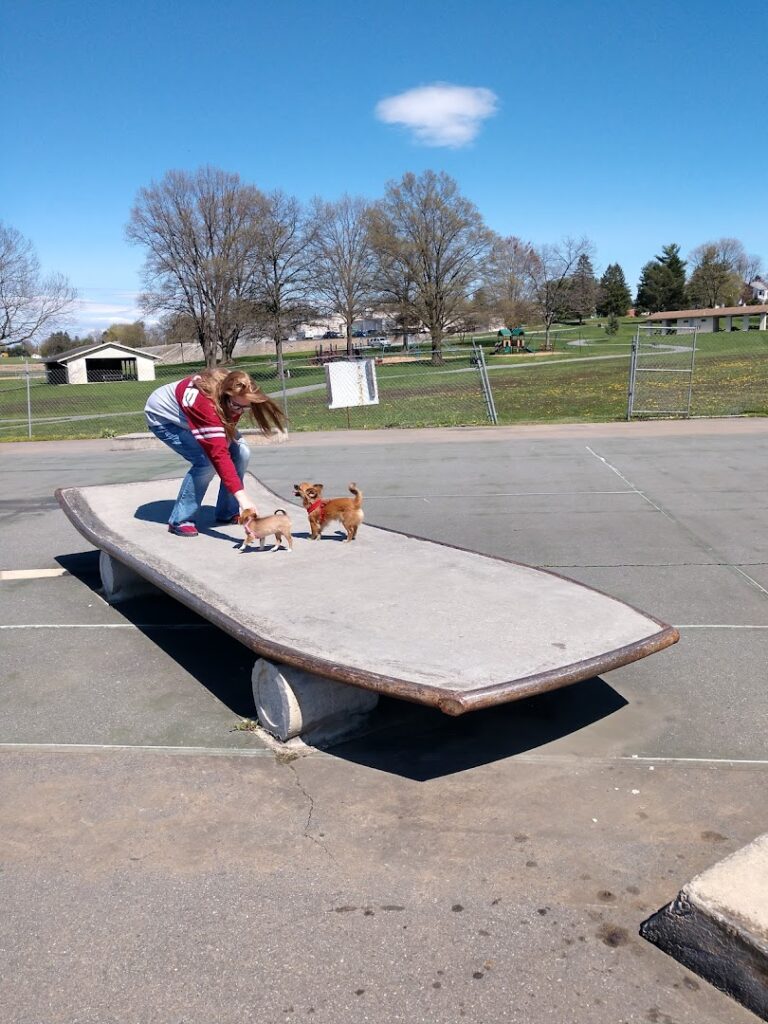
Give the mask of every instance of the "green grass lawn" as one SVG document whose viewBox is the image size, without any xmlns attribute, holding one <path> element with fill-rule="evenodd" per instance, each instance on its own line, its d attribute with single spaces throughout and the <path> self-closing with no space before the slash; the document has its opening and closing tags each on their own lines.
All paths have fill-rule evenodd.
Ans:
<svg viewBox="0 0 768 1024">
<path fill-rule="evenodd" d="M 483 339 L 499 423 L 619 420 L 626 417 L 628 371 L 634 320 L 622 322 L 618 336 L 610 337 L 592 321 L 575 331 L 555 335 L 554 352 L 491 355 L 495 334 Z M 426 350 L 417 361 L 395 362 L 403 353 L 393 352 L 376 365 L 380 404 L 343 410 L 328 410 L 324 369 L 308 362 L 307 352 L 285 357 L 291 375 L 286 381 L 289 428 L 294 431 L 323 429 L 476 425 L 489 423 L 476 369 L 471 363 L 471 346 L 468 339 L 463 347 L 447 349 L 444 365 L 434 366 Z M 157 381 L 58 386 L 34 378 L 30 385 L 34 439 L 101 437 L 146 430 L 142 409 L 150 392 L 164 381 L 177 380 L 203 365 L 199 363 L 180 366 L 159 365 Z M 691 413 L 698 416 L 742 414 L 768 415 L 768 332 L 749 331 L 698 336 Z M 0 379 L 0 440 L 27 439 L 27 391 L 25 379 Z M 251 373 L 265 391 L 281 397 L 273 356 L 237 360 L 237 364 Z M 648 408 L 667 408 L 669 393 L 679 386 L 680 376 L 659 373 L 644 376 L 644 384 L 649 390 Z M 659 366 L 687 365 L 688 355 L 667 353 L 663 345 L 685 345 L 685 336 L 657 336 Z M 455 347 L 456 337 L 445 342 Z"/>
</svg>

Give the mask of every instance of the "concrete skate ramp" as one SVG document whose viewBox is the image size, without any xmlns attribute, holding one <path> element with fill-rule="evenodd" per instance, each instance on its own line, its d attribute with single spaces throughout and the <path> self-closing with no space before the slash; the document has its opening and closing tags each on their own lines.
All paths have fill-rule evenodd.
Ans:
<svg viewBox="0 0 768 1024">
<path fill-rule="evenodd" d="M 677 630 L 613 598 L 550 572 L 363 523 L 355 542 L 343 543 L 331 524 L 320 542 L 309 541 L 306 512 L 251 477 L 246 484 L 262 515 L 286 508 L 294 526 L 294 552 L 253 549 L 242 555 L 235 548 L 243 536 L 239 526 L 215 526 L 210 508 L 204 509 L 195 540 L 169 535 L 165 523 L 180 483 L 179 479 L 56 490 L 56 498 L 75 527 L 94 545 L 227 632 L 262 657 L 383 694 L 433 706 L 454 715 L 552 690 L 605 672 L 666 648 L 680 639 Z"/>
</svg>

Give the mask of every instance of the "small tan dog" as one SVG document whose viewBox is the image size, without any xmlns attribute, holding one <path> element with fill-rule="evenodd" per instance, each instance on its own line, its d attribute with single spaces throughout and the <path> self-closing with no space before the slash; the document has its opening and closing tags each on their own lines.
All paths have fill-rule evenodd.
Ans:
<svg viewBox="0 0 768 1024">
<path fill-rule="evenodd" d="M 340 521 L 347 533 L 346 542 L 354 540 L 359 526 L 364 518 L 362 507 L 363 494 L 354 483 L 350 483 L 349 488 L 354 498 L 335 498 L 327 500 L 322 499 L 323 484 L 303 482 L 294 485 L 294 495 L 300 498 L 308 514 L 311 534 L 311 539 L 315 540 L 320 538 L 324 526 L 331 521 Z"/>
<path fill-rule="evenodd" d="M 292 552 L 292 543 L 291 522 L 285 510 L 277 509 L 271 516 L 259 517 L 255 509 L 245 509 L 240 513 L 238 520 L 245 530 L 245 537 L 240 548 L 241 553 L 245 552 L 250 544 L 259 539 L 259 549 L 264 550 L 266 536 L 274 535 L 277 543 L 269 550 L 276 551 L 281 547 L 284 539 L 288 550 Z"/>
</svg>

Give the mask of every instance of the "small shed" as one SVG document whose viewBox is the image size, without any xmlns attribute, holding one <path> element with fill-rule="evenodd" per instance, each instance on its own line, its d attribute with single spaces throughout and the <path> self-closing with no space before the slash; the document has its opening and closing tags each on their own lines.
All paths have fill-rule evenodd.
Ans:
<svg viewBox="0 0 768 1024">
<path fill-rule="evenodd" d="M 51 384 L 76 384 L 127 381 L 149 381 L 155 379 L 155 364 L 160 357 L 144 351 L 111 342 L 103 342 L 84 346 L 44 359 L 47 381 Z"/>
</svg>

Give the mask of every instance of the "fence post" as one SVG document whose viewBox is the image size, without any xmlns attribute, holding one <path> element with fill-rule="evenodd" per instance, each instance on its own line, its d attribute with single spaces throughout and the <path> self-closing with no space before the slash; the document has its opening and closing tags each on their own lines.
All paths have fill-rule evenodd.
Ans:
<svg viewBox="0 0 768 1024">
<path fill-rule="evenodd" d="M 285 368 L 284 363 L 281 359 L 278 363 L 279 373 L 282 391 L 283 412 L 284 412 L 286 423 L 286 433 L 288 426 L 288 411 L 287 394 L 285 378 Z"/>
<path fill-rule="evenodd" d="M 636 367 L 637 361 L 637 351 L 639 343 L 639 329 L 633 337 L 631 346 L 627 404 L 627 412 L 626 417 L 627 421 L 631 420 L 633 412 Z"/>
<path fill-rule="evenodd" d="M 32 439 L 32 424 L 31 401 L 30 372 L 28 360 L 25 360 L 25 369 L 26 389 L 27 407 L 28 429 L 28 438 Z"/>
<path fill-rule="evenodd" d="M 481 387 L 485 399 L 488 416 L 491 423 L 496 425 L 498 420 L 491 388 L 484 357 L 484 351 L 481 344 L 478 344 L 473 338 L 472 345 L 476 363 L 480 377 Z"/>
</svg>

